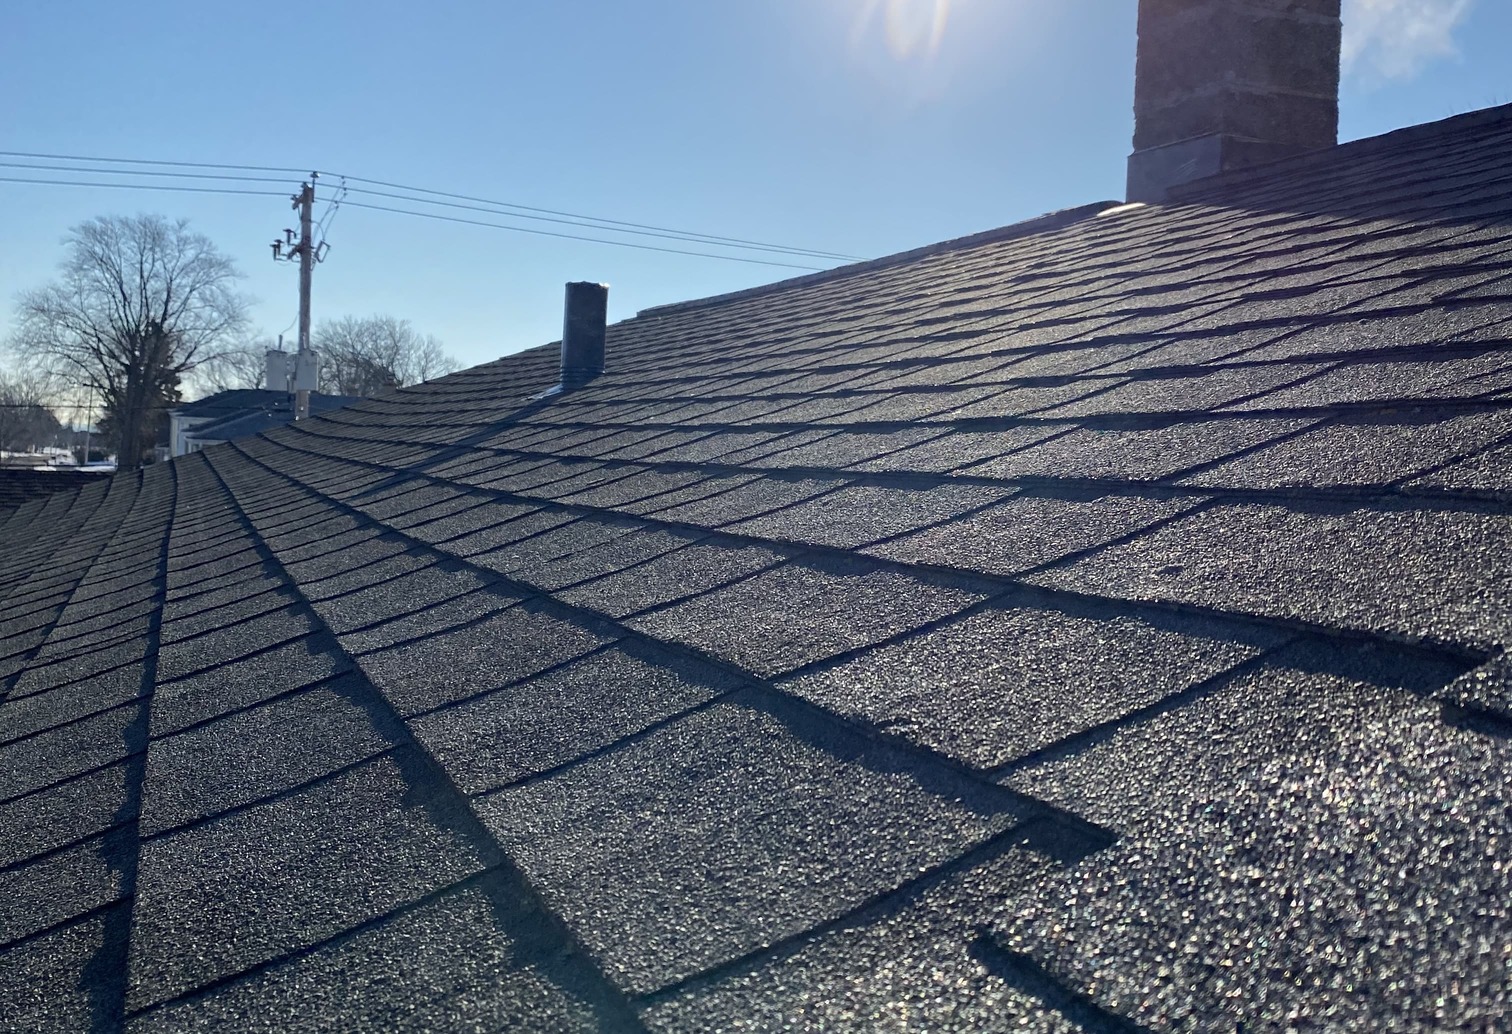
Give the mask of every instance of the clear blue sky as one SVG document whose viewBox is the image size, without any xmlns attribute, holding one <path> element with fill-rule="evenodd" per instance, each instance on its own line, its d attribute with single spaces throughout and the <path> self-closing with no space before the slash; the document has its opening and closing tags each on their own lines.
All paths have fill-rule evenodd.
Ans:
<svg viewBox="0 0 1512 1034">
<path fill-rule="evenodd" d="M 1130 134 L 1136 0 L 473 0 L 326 0 L 297 5 L 165 0 L 3 0 L 0 16 L 0 150 L 312 168 L 616 219 L 872 256 L 994 227 L 1059 208 L 1120 196 Z M 612 319 L 644 307 L 765 283 L 793 271 L 638 251 L 423 220 L 346 207 L 332 220 L 329 259 L 316 273 L 315 318 L 383 312 L 410 319 L 469 365 L 558 337 L 563 282 L 580 278 L 610 282 Z M 1351 54 L 1342 103 L 1342 137 L 1347 140 L 1512 100 L 1512 5 L 1500 0 L 1347 0 Z M 92 215 L 149 211 L 188 219 L 242 265 L 260 329 L 277 334 L 295 316 L 295 270 L 272 262 L 267 243 L 293 219 L 286 200 L 0 184 L 0 325 L 9 328 L 14 293 L 50 278 L 66 228 Z"/>
</svg>

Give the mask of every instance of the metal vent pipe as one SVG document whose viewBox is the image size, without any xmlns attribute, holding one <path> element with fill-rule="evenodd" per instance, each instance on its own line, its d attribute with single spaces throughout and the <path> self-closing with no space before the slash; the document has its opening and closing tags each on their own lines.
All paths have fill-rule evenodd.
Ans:
<svg viewBox="0 0 1512 1034">
<path fill-rule="evenodd" d="M 584 384 L 604 372 L 608 285 L 588 282 L 571 282 L 566 285 L 564 324 L 561 348 L 561 364 L 560 381 L 562 390 L 569 390 Z"/>
</svg>

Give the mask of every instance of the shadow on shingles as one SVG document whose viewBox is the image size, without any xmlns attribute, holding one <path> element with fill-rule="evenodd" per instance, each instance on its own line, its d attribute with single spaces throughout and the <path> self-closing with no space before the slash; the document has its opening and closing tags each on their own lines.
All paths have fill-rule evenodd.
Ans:
<svg viewBox="0 0 1512 1034">
<path fill-rule="evenodd" d="M 421 463 L 405 468 L 386 480 L 391 485 L 401 483 L 405 478 L 418 474 L 423 474 L 432 469 L 468 455 L 474 451 L 474 447 L 527 417 L 550 406 L 553 400 L 537 400 L 532 404 L 523 406 L 509 415 L 480 426 L 476 430 L 452 443 L 450 448 L 444 449 Z"/>
<path fill-rule="evenodd" d="M 497 926 L 515 945 L 514 965 L 534 968 L 565 993 L 590 1007 L 604 1030 L 641 1030 L 633 1011 L 592 962 L 559 916 L 549 910 L 522 874 L 480 822 L 461 793 L 439 767 L 413 743 L 407 732 L 402 733 L 406 742 L 390 754 L 408 786 L 404 804 L 422 808 L 432 823 L 461 837 L 472 845 L 486 869 L 475 881 L 489 900 Z M 371 712 L 388 710 L 376 701 L 376 691 L 368 689 L 366 706 Z M 399 720 L 390 715 L 379 720 L 386 726 Z"/>
<path fill-rule="evenodd" d="M 819 707 L 756 683 L 726 698 L 726 703 L 771 717 L 797 739 L 837 759 L 883 774 L 903 774 L 928 792 L 950 800 L 978 815 L 994 815 L 1027 811 L 1023 796 L 992 783 L 970 778 L 945 763 L 870 736 Z"/>
<path fill-rule="evenodd" d="M 973 958 L 1005 983 L 1039 1002 L 1088 1034 L 1151 1034 L 1150 1029 L 1105 1009 L 1087 996 L 1066 986 L 1029 955 L 1004 947 L 987 930 L 979 929 L 969 944 L 969 952 Z"/>
<path fill-rule="evenodd" d="M 1429 699 L 1440 699 L 1446 722 L 1458 717 L 1458 724 L 1473 723 L 1473 727 L 1502 736 L 1512 733 L 1512 720 L 1440 697 L 1446 686 L 1475 666 L 1475 662 L 1434 650 L 1383 640 L 1334 639 L 1319 635 L 1296 635 L 1272 649 L 1176 693 L 1046 745 L 990 770 L 996 778 L 1075 754 L 1108 741 L 1127 728 L 1136 727 L 1183 708 L 1240 680 L 1275 666 L 1402 690 Z"/>
<path fill-rule="evenodd" d="M 1019 851 L 1039 855 L 1063 870 L 1116 842 L 1117 837 L 1103 830 L 1071 828 L 1054 818 L 1039 817 L 1014 826 L 954 856 L 922 870 L 910 879 L 882 890 L 836 917 L 797 931 L 772 943 L 664 986 L 642 997 L 643 1004 L 663 1001 L 794 956 L 820 938 L 850 930 L 865 928 L 914 906 L 955 879 Z"/>
<path fill-rule="evenodd" d="M 127 960 L 132 903 L 126 900 L 102 915 L 102 944 L 84 965 L 80 974 L 79 989 L 87 994 L 90 1005 L 90 1034 L 115 1034 L 123 1028 Z"/>
<path fill-rule="evenodd" d="M 1443 701 L 1440 706 L 1440 718 L 1447 725 L 1458 730 L 1501 739 L 1512 739 L 1512 718 L 1503 713 L 1492 711 L 1460 701 Z"/>
<path fill-rule="evenodd" d="M 1512 650 L 1489 658 L 1486 663 L 1444 687 L 1434 696 L 1441 704 L 1441 720 L 1453 727 L 1474 733 L 1502 738 L 1512 738 L 1512 714 L 1505 697 L 1505 688 L 1512 679 Z"/>
<path fill-rule="evenodd" d="M 1330 639 L 1319 636 L 1306 636 L 1270 658 L 1276 664 L 1315 674 L 1326 675 L 1402 690 L 1421 696 L 1430 696 L 1460 676 L 1476 667 L 1479 662 L 1439 651 L 1381 640 Z"/>
<path fill-rule="evenodd" d="M 593 1014 L 597 1029 L 606 1032 L 641 1032 L 645 1029 L 628 1003 L 600 973 L 557 916 L 550 912 L 524 881 L 524 877 L 511 867 L 490 871 L 478 882 L 478 889 L 487 897 L 495 926 L 508 937 L 513 948 L 508 963 L 518 970 L 534 969 L 568 997 L 587 1007 Z"/>
<path fill-rule="evenodd" d="M 139 829 L 150 720 L 150 697 L 156 682 L 156 642 L 160 633 L 161 613 L 159 609 L 148 638 L 152 648 L 145 660 L 137 717 L 121 732 L 125 753 L 125 793 L 111 825 L 121 828 L 101 845 L 101 854 L 108 867 L 118 875 L 124 903 L 103 916 L 102 944 L 84 968 L 81 979 L 90 997 L 91 1031 L 100 1034 L 120 1030 L 124 1021 L 130 935 L 139 860 Z"/>
</svg>

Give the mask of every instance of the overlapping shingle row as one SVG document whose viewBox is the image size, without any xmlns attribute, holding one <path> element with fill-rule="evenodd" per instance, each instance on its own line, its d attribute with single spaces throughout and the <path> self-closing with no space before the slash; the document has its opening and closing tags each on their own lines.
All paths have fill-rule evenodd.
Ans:
<svg viewBox="0 0 1512 1034">
<path fill-rule="evenodd" d="M 610 329 L 609 372 L 578 392 L 534 401 L 555 380 L 555 349 L 536 350 L 82 492 L 70 506 L 29 504 L 0 533 L 30 546 L 4 559 L 0 825 L 25 831 L 0 872 L 0 986 L 44 1026 L 123 1022 L 129 1030 L 528 1026 L 532 1029 L 1204 1029 L 1237 1023 L 1410 1030 L 1494 1025 L 1512 1001 L 1506 936 L 1512 562 L 1507 561 L 1512 384 L 1512 187 L 1498 172 L 1512 139 L 1504 111 L 1354 147 L 1188 205 L 1121 210 L 773 291 L 654 311 Z M 1401 183 L 1374 209 L 1358 183 Z"/>
</svg>

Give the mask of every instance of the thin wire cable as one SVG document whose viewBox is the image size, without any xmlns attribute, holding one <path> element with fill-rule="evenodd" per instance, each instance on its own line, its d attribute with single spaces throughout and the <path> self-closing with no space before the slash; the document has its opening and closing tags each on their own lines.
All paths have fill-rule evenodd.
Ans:
<svg viewBox="0 0 1512 1034">
<path fill-rule="evenodd" d="M 186 179 L 217 180 L 243 182 L 286 183 L 288 177 L 247 176 L 218 173 L 189 173 L 135 169 L 118 169 L 37 163 L 15 162 L 0 160 L 0 168 L 8 168 L 64 172 L 76 174 L 101 174 L 146 177 L 162 177 Z"/>
<path fill-rule="evenodd" d="M 317 223 L 312 233 L 312 237 L 318 244 L 324 242 L 327 232 L 336 212 L 339 208 L 339 203 L 334 202 L 328 205 L 321 218 Z"/>
<path fill-rule="evenodd" d="M 555 210 L 496 201 L 489 199 L 421 188 L 356 176 L 342 177 L 354 183 L 365 183 L 413 193 L 427 194 L 462 201 L 479 203 L 496 207 L 598 223 L 635 229 L 674 234 L 689 238 L 697 238 L 709 243 L 723 243 L 803 253 L 816 257 L 830 258 L 845 261 L 862 261 L 857 256 L 797 248 L 738 238 L 709 235 L 688 231 L 681 231 L 665 227 L 583 215 Z M 380 192 L 355 187 L 351 189 L 376 194 Z M 442 203 L 426 201 L 430 204 Z"/>
<path fill-rule="evenodd" d="M 678 238 L 696 239 L 705 243 L 735 245 L 845 261 L 861 261 L 857 256 L 773 244 L 766 242 L 679 230 L 661 226 L 592 216 L 465 195 L 338 173 L 326 173 L 351 182 L 487 205 L 494 207 L 603 225 L 599 228 L 619 227 L 674 235 Z M 19 158 L 179 168 L 226 169 L 241 171 L 290 173 L 305 176 L 309 173 L 301 168 L 235 164 L 116 158 L 45 153 L 0 151 L 0 158 Z M 397 198 L 428 204 L 440 204 L 417 198 Z M 170 173 L 150 173 L 146 175 L 170 175 Z"/>
<path fill-rule="evenodd" d="M 227 188 L 181 186 L 162 184 L 134 184 L 130 183 L 70 181 L 51 179 L 8 177 L 0 176 L 0 182 L 53 186 L 72 186 L 98 188 L 115 188 L 231 195 L 277 197 L 287 197 L 286 192 Z"/>
<path fill-rule="evenodd" d="M 546 236 L 700 257 L 716 258 L 795 269 L 816 270 L 823 267 L 749 259 L 736 256 L 668 248 L 492 223 L 400 209 L 347 200 L 343 203 L 358 207 L 461 223 L 467 223 Z M 283 197 L 285 192 L 235 188 L 201 187 L 177 185 L 87 181 L 0 176 L 0 182 L 37 185 L 150 190 L 225 195 Z M 435 201 L 355 188 L 343 188 L 343 193 L 349 190 L 423 204 L 440 205 L 502 215 L 511 214 L 474 206 Z M 750 246 L 749 250 L 771 251 L 795 257 L 834 257 L 827 253 Z M 691 243 L 706 243 L 698 238 L 687 238 L 641 231 L 635 235 L 685 240 Z M 545 221 L 615 232 L 632 232 L 555 219 Z M 332 218 L 342 202 L 336 201 L 326 215 Z M 722 247 L 742 247 L 746 246 L 715 244 Z M 541 218 L 520 214 L 518 218 Z"/>
<path fill-rule="evenodd" d="M 102 162 L 114 164 L 125 164 L 187 168 L 226 169 L 242 171 L 289 173 L 304 176 L 308 175 L 311 170 L 304 168 L 276 167 L 268 166 L 176 161 L 165 161 L 40 153 L 0 151 L 0 157 L 82 162 Z"/>
<path fill-rule="evenodd" d="M 687 235 L 677 232 L 621 229 L 606 222 L 582 222 L 564 218 L 505 211 L 483 206 L 450 201 L 434 200 L 389 192 L 353 187 L 351 191 L 360 195 L 381 197 L 393 200 L 465 210 L 619 233 L 700 244 L 787 255 L 797 257 L 843 260 L 848 257 L 839 254 L 755 243 L 724 243 L 719 239 L 708 238 L 701 235 Z"/>
<path fill-rule="evenodd" d="M 842 261 L 859 261 L 856 256 L 777 245 L 753 240 L 675 230 L 666 227 L 584 215 L 405 185 L 377 179 L 330 173 L 348 181 L 491 206 L 477 211 L 520 218 L 556 217 L 548 220 L 593 229 L 681 240 L 691 243 Z M 819 267 L 645 245 L 445 216 L 350 201 L 354 207 L 534 234 L 659 252 L 807 270 Z M 151 167 L 214 169 L 308 175 L 302 168 L 238 164 L 118 158 L 34 152 L 0 151 L 0 158 L 21 158 L 76 162 L 90 162 Z M 39 185 L 134 189 L 244 196 L 283 196 L 283 192 L 227 188 L 82 181 L 0 176 L 0 182 Z M 422 198 L 349 187 L 367 194 L 428 205 L 447 204 Z M 70 169 L 85 174 L 125 174 L 130 170 Z M 161 177 L 175 174 L 144 169 L 141 174 Z M 238 180 L 243 178 L 217 175 L 191 178 Z M 467 205 L 448 205 L 463 209 Z"/>
<path fill-rule="evenodd" d="M 323 241 L 333 220 L 348 192 L 347 184 L 343 178 L 333 199 L 329 202 L 326 210 L 316 227 L 314 236 Z"/>
<path fill-rule="evenodd" d="M 456 223 L 486 227 L 564 239 L 611 245 L 649 251 L 811 271 L 820 271 L 823 267 L 800 265 L 734 255 L 700 252 L 575 235 L 524 227 L 513 226 L 439 214 L 400 209 L 349 200 L 344 204 L 354 207 Z"/>
</svg>

